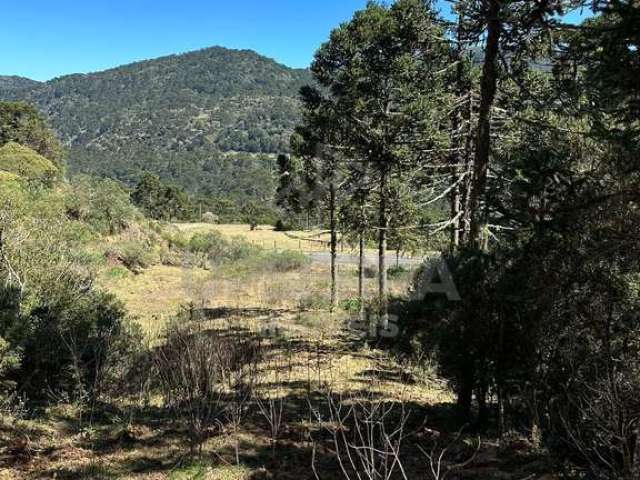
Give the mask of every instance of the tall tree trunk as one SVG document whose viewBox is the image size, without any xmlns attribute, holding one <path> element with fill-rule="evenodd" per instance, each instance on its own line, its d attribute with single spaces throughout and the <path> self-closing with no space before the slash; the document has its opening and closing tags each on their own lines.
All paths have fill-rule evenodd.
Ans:
<svg viewBox="0 0 640 480">
<path fill-rule="evenodd" d="M 465 105 L 458 105 L 453 113 L 451 120 L 451 143 L 452 151 L 450 159 L 452 178 L 452 182 L 455 186 L 460 180 L 460 170 L 462 143 L 462 119 L 461 110 Z M 460 240 L 461 184 L 459 184 L 451 191 L 450 204 L 450 212 L 452 224 L 450 234 L 450 252 L 453 253 L 459 248 Z M 461 45 L 462 35 L 462 15 L 459 16 L 457 38 L 458 44 L 455 50 L 453 60 L 457 63 L 455 84 L 456 96 L 456 101 L 460 102 L 465 92 L 463 83 L 464 67 L 462 63 L 462 49 Z"/>
<path fill-rule="evenodd" d="M 501 440 L 506 431 L 505 422 L 505 408 L 504 391 L 500 383 L 496 387 L 497 402 L 496 409 L 496 421 L 497 437 Z"/>
<path fill-rule="evenodd" d="M 336 190 L 334 181 L 331 179 L 329 187 L 329 192 L 330 196 L 329 203 L 330 229 L 330 244 L 331 264 L 330 268 L 331 272 L 331 285 L 330 308 L 330 312 L 334 312 L 337 302 L 337 287 L 336 283 L 337 269 L 336 263 L 337 257 L 337 242 L 336 219 Z"/>
<path fill-rule="evenodd" d="M 463 423 L 470 423 L 471 419 L 471 415 L 473 395 L 473 377 L 469 378 L 462 378 L 457 393 L 457 407 L 460 419 Z"/>
<path fill-rule="evenodd" d="M 489 8 L 487 14 L 487 37 L 482 75 L 478 124 L 471 202 L 471 222 L 469 243 L 479 250 L 482 246 L 482 234 L 484 229 L 485 215 L 481 207 L 481 200 L 485 194 L 491 147 L 491 111 L 495 98 L 497 83 L 497 58 L 501 33 L 501 26 L 500 13 L 502 0 L 489 0 Z"/>
<path fill-rule="evenodd" d="M 387 210 L 388 206 L 388 173 L 385 166 L 380 177 L 380 192 L 379 215 L 379 230 L 378 253 L 379 259 L 378 272 L 379 294 L 379 308 L 380 326 L 384 329 L 388 329 L 388 298 L 386 254 L 389 222 L 388 214 Z"/>
<path fill-rule="evenodd" d="M 365 238 L 364 233 L 362 230 L 359 235 L 359 251 L 358 274 L 358 290 L 359 312 L 359 318 L 360 322 L 364 322 L 365 318 L 364 286 L 365 280 L 365 272 L 364 268 L 365 264 Z"/>
<path fill-rule="evenodd" d="M 468 92 L 468 99 L 465 120 L 467 127 L 467 131 L 465 143 L 465 156 L 464 161 L 465 165 L 464 172 L 465 174 L 464 181 L 460 184 L 462 216 L 460 224 L 460 245 L 469 245 L 469 229 L 471 218 L 471 199 L 473 184 L 472 178 L 473 176 L 473 150 L 474 140 L 473 136 L 474 128 L 474 117 L 473 113 L 474 105 L 474 99 L 473 92 Z"/>
<path fill-rule="evenodd" d="M 504 354 L 505 332 L 505 320 L 504 315 L 500 315 L 498 341 L 498 359 L 496 363 L 496 379 L 495 379 L 498 403 L 497 404 L 497 424 L 498 438 L 502 439 L 502 437 L 505 432 L 505 419 L 504 388 L 505 384 L 504 379 L 504 373 L 506 369 Z"/>
<path fill-rule="evenodd" d="M 452 222 L 450 236 L 450 252 L 453 253 L 458 250 L 460 243 L 460 227 L 461 195 L 460 186 L 458 185 L 453 190 L 451 194 L 451 211 L 450 213 Z M 454 171 L 452 181 L 455 183 L 461 180 L 457 171 Z M 457 167 L 452 167 L 456 170 L 457 170 Z"/>
</svg>

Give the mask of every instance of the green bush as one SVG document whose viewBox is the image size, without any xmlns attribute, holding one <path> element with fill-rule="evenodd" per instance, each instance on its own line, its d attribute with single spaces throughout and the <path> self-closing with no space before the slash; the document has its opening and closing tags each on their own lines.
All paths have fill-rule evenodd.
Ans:
<svg viewBox="0 0 640 480">
<path fill-rule="evenodd" d="M 277 232 L 285 232 L 290 231 L 295 229 L 289 224 L 280 219 L 278 219 L 274 226 L 274 230 Z"/>
<path fill-rule="evenodd" d="M 282 273 L 298 270 L 309 263 L 310 263 L 310 259 L 303 253 L 292 251 L 283 251 L 279 252 L 268 252 L 263 254 L 260 259 L 260 269 Z"/>
<path fill-rule="evenodd" d="M 3 233 L 0 260 L 0 378 L 0 396 L 13 385 L 30 400 L 84 400 L 100 394 L 115 368 L 119 353 L 136 344 L 130 330 L 124 328 L 126 313 L 122 305 L 113 297 L 94 288 L 95 268 L 101 260 L 88 248 L 88 242 L 96 238 L 95 231 L 81 219 L 69 218 L 67 207 L 69 188 L 63 185 L 55 189 L 30 184 L 20 188 L 0 188 L 0 229 Z M 114 247 L 129 264 L 143 264 L 146 250 L 136 242 Z"/>
<path fill-rule="evenodd" d="M 238 237 L 228 240 L 223 237 L 219 232 L 211 232 L 204 234 L 195 234 L 189 241 L 187 245 L 187 251 L 189 253 L 201 256 L 203 261 L 208 261 L 214 264 L 221 265 L 252 260 L 260 257 L 261 253 L 261 249 L 248 243 L 245 239 Z"/>
<path fill-rule="evenodd" d="M 109 378 L 109 369 L 116 364 L 115 358 L 140 341 L 139 337 L 123 327 L 126 315 L 122 305 L 111 295 L 94 290 L 87 291 L 85 279 L 70 273 L 45 286 L 38 298 L 32 299 L 31 305 L 23 305 L 21 311 L 13 310 L 12 314 L 4 314 L 0 334 L 4 340 L 2 352 L 13 352 L 3 363 L 11 367 L 9 372 L 0 372 L 3 386 L 13 384 L 31 400 L 50 400 L 67 399 L 80 401 L 99 395 L 104 389 Z M 15 352 L 21 352 L 19 362 Z M 4 289 L 4 296 L 11 295 Z"/>
<path fill-rule="evenodd" d="M 387 274 L 388 278 L 395 279 L 403 277 L 404 275 L 408 274 L 408 270 L 406 268 L 401 265 L 391 266 L 387 271 Z"/>
<path fill-rule="evenodd" d="M 361 303 L 360 299 L 356 298 L 347 298 L 349 299 L 344 299 L 339 302 L 341 308 L 346 312 L 354 314 L 359 312 L 360 310 Z"/>
<path fill-rule="evenodd" d="M 259 257 L 263 251 L 260 247 L 254 246 L 241 237 L 233 237 L 228 245 L 228 248 L 224 257 L 222 260 L 230 262 L 237 262 L 242 260 L 253 259 Z"/>
<path fill-rule="evenodd" d="M 154 256 L 151 252 L 149 246 L 137 241 L 127 241 L 110 248 L 104 253 L 107 258 L 120 261 L 126 268 L 135 273 L 150 266 L 154 263 Z"/>
<path fill-rule="evenodd" d="M 183 250 L 188 250 L 190 239 L 184 234 L 176 229 L 162 228 L 158 223 L 154 222 L 160 230 L 160 235 L 163 240 L 167 242 L 169 248 L 175 248 Z"/>
<path fill-rule="evenodd" d="M 128 194 L 121 183 L 108 179 L 98 179 L 86 176 L 78 176 L 72 180 L 71 190 L 65 199 L 66 213 L 68 218 L 81 221 L 91 226 L 97 233 L 113 235 L 127 229 L 140 215 L 131 202 Z"/>
<path fill-rule="evenodd" d="M 0 171 L 11 173 L 28 180 L 36 180 L 48 185 L 60 176 L 60 172 L 52 162 L 35 151 L 29 148 L 14 142 L 9 142 L 0 148 Z"/>
<path fill-rule="evenodd" d="M 207 233 L 197 233 L 191 237 L 191 238 L 188 242 L 187 247 L 190 252 L 204 254 L 210 257 L 215 258 L 222 256 L 228 247 L 228 243 L 219 232 L 211 232 Z"/>
<path fill-rule="evenodd" d="M 378 271 L 376 267 L 368 266 L 364 266 L 364 274 L 365 278 L 369 278 L 369 279 L 377 277 L 378 273 Z"/>
<path fill-rule="evenodd" d="M 267 271 L 286 272 L 297 270 L 310 262 L 307 256 L 299 252 L 287 251 L 267 251 L 250 243 L 242 237 L 236 237 L 228 239 L 218 232 L 209 232 L 207 233 L 197 233 L 187 240 L 181 235 L 164 235 L 165 240 L 169 243 L 169 251 L 161 251 L 162 262 L 175 263 L 178 259 L 178 254 L 174 249 L 182 250 L 181 264 L 186 264 L 204 266 L 209 263 L 239 272 Z"/>
<path fill-rule="evenodd" d="M 20 364 L 20 352 L 7 342 L 4 338 L 0 337 L 0 402 L 4 399 L 11 390 L 15 387 L 16 383 L 9 379 L 9 375 L 16 371 Z"/>
</svg>

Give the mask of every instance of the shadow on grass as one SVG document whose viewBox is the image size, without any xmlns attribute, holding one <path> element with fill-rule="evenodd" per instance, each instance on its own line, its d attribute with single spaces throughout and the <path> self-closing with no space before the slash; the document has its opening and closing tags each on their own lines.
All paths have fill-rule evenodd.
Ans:
<svg viewBox="0 0 640 480">
<path fill-rule="evenodd" d="M 306 380 L 280 381 L 260 383 L 260 389 L 271 390 L 283 387 L 289 392 L 281 400 L 284 408 L 282 434 L 274 448 L 271 442 L 268 422 L 255 406 L 243 425 L 240 438 L 240 464 L 255 472 L 251 478 L 293 478 L 300 480 L 315 478 L 311 466 L 313 457 L 321 478 L 342 478 L 331 435 L 317 425 L 317 417 L 328 418 L 330 399 L 335 402 L 343 401 L 376 402 L 382 401 L 382 396 L 367 388 L 371 378 L 389 383 L 406 384 L 408 380 L 398 368 L 385 370 L 374 368 L 359 373 L 351 383 L 352 389 L 340 395 L 332 395 L 314 390 L 318 382 Z M 119 478 L 124 475 L 169 474 L 189 458 L 189 439 L 179 412 L 153 406 L 121 408 L 110 404 L 97 404 L 92 420 L 95 433 L 91 441 L 75 440 L 93 456 L 97 456 L 103 462 L 42 472 L 45 476 L 66 479 L 102 479 Z M 376 355 L 360 351 L 353 345 L 340 341 L 334 344 L 319 343 L 311 340 L 272 338 L 264 342 L 264 358 L 268 361 L 270 355 L 282 355 L 283 350 L 293 357 L 290 363 L 272 363 L 271 368 L 286 369 L 308 365 L 299 359 L 304 352 L 320 360 L 320 366 L 325 358 L 347 353 L 376 360 Z M 426 423 L 431 430 L 457 431 L 453 406 L 448 404 L 430 406 L 414 403 L 386 402 L 398 410 L 403 409 L 410 412 L 406 427 L 412 441 L 404 455 L 419 458 L 420 454 L 416 447 L 420 444 Z M 213 466 L 235 464 L 235 451 L 231 435 L 223 429 L 212 429 L 209 440 L 222 439 L 222 443 L 211 441 L 205 443 L 202 460 Z M 203 330 L 193 335 L 214 335 L 240 342 L 257 339 L 257 334 L 245 328 L 232 326 L 222 331 L 210 332 Z M 80 426 L 78 420 L 72 415 L 61 413 L 55 418 L 69 432 L 77 432 Z M 217 315 L 236 315 L 235 309 L 224 309 L 211 313 Z M 114 419 L 133 419 L 125 431 L 123 423 Z M 253 310 L 251 314 L 265 314 L 264 310 Z M 269 400 L 266 396 L 254 400 L 265 402 Z"/>
</svg>

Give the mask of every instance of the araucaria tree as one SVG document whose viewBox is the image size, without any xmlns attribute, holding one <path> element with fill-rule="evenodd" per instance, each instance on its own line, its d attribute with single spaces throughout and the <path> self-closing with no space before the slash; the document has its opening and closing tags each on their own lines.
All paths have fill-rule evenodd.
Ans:
<svg viewBox="0 0 640 480">
<path fill-rule="evenodd" d="M 470 222 L 468 244 L 478 249 L 485 248 L 489 238 L 487 211 L 484 203 L 491 161 L 492 144 L 497 134 L 492 127 L 492 118 L 499 80 L 504 69 L 510 70 L 512 65 L 519 65 L 535 58 L 534 50 L 538 47 L 540 39 L 548 36 L 566 7 L 577 2 L 569 0 L 542 0 L 538 1 L 518 0 L 458 0 L 455 4 L 459 16 L 458 29 L 458 41 L 465 41 L 469 46 L 484 40 L 478 107 L 477 129 L 475 135 L 473 164 L 470 194 L 468 205 Z"/>
<path fill-rule="evenodd" d="M 338 193 L 340 178 L 339 162 L 343 159 L 337 146 L 342 143 L 341 130 L 339 126 L 341 119 L 337 117 L 334 103 L 330 99 L 324 98 L 317 89 L 306 86 L 301 89 L 300 95 L 303 106 L 304 118 L 304 125 L 297 127 L 291 142 L 292 151 L 303 158 L 305 173 L 305 188 L 298 192 L 298 196 L 302 198 L 302 203 L 309 205 L 318 204 L 325 206 L 329 216 L 331 285 L 330 290 L 330 309 L 332 313 L 337 304 L 337 277 Z M 290 206 L 294 202 L 289 201 Z"/>
<path fill-rule="evenodd" d="M 365 10 L 356 13 L 352 20 L 332 32 L 330 40 L 319 49 L 312 66 L 314 77 L 323 89 L 332 107 L 332 113 L 338 121 L 332 125 L 340 131 L 339 137 L 340 143 L 328 147 L 340 152 L 343 158 L 358 159 L 366 164 L 375 179 L 374 193 L 377 200 L 377 222 L 372 226 L 378 234 L 378 298 L 381 327 L 386 328 L 388 321 L 387 246 L 391 224 L 391 182 L 403 173 L 431 160 L 445 148 L 448 142 L 446 108 L 449 98 L 444 81 L 447 74 L 450 46 L 443 29 L 429 3 L 419 0 L 400 0 L 388 6 L 370 2 Z"/>
</svg>

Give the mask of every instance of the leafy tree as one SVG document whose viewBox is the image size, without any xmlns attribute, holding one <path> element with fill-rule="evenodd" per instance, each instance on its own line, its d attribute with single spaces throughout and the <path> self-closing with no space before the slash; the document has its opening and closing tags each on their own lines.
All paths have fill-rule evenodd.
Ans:
<svg viewBox="0 0 640 480">
<path fill-rule="evenodd" d="M 13 142 L 31 148 L 47 159 L 53 162 L 56 168 L 61 171 L 63 170 L 63 150 L 59 141 L 52 132 L 34 106 L 21 102 L 12 102 L 0 101 L 0 146 Z"/>
<path fill-rule="evenodd" d="M 90 261 L 84 250 L 91 231 L 90 226 L 67 218 L 67 202 L 65 189 L 50 189 L 23 187 L 16 189 L 0 187 L 0 335 L 3 340 L 4 375 L 0 380 L 5 386 L 9 381 L 32 400 L 48 400 L 52 394 L 82 401 L 99 396 L 114 352 L 130 345 L 127 340 L 128 332 L 125 326 L 125 312 L 121 304 L 111 296 L 97 290 L 93 285 L 93 274 Z"/>
<path fill-rule="evenodd" d="M 25 180 L 51 186 L 55 180 L 61 176 L 61 173 L 53 162 L 29 148 L 14 142 L 10 142 L 0 147 L 0 170 L 7 173 L 12 173 Z"/>
<path fill-rule="evenodd" d="M 144 173 L 141 177 L 131 196 L 133 202 L 152 218 L 165 220 L 180 219 L 186 219 L 190 217 L 192 213 L 192 202 L 187 193 L 179 187 L 162 182 L 158 176 L 148 173 Z"/>
<path fill-rule="evenodd" d="M 248 201 L 243 205 L 241 207 L 241 220 L 249 224 L 251 230 L 256 230 L 259 224 L 269 224 L 273 225 L 277 220 L 277 214 L 271 209 L 269 207 L 254 201 Z"/>
<path fill-rule="evenodd" d="M 521 65 L 535 58 L 534 50 L 540 39 L 544 37 L 553 24 L 557 22 L 558 15 L 563 13 L 565 7 L 572 3 L 567 0 L 545 0 L 538 2 L 532 2 L 516 0 L 461 0 L 455 4 L 460 17 L 459 27 L 463 32 L 459 39 L 475 43 L 485 36 L 480 87 L 477 136 L 476 135 L 472 186 L 469 205 L 471 220 L 469 242 L 478 249 L 487 241 L 482 235 L 487 223 L 486 212 L 480 207 L 486 187 L 492 144 L 492 111 L 496 95 L 500 72 L 500 59 L 510 53 L 512 65 Z M 509 65 L 502 65 L 508 69 Z"/>
<path fill-rule="evenodd" d="M 137 216 L 136 208 L 131 204 L 130 195 L 119 182 L 108 179 L 99 179 L 83 176 L 73 178 L 71 185 L 71 191 L 66 200 L 67 215 L 71 218 L 85 222 L 93 226 L 98 232 L 113 235 L 127 228 Z"/>
<path fill-rule="evenodd" d="M 279 182 L 276 191 L 276 204 L 281 208 L 290 213 L 299 213 L 301 207 L 298 188 L 296 184 L 297 169 L 292 158 L 286 155 L 280 154 L 277 159 L 279 178 Z"/>
<path fill-rule="evenodd" d="M 341 176 L 339 169 L 339 162 L 344 159 L 337 152 L 334 147 L 342 142 L 340 127 L 337 127 L 341 120 L 336 114 L 336 109 L 331 99 L 323 97 L 319 90 L 309 87 L 304 87 L 301 91 L 301 100 L 304 108 L 303 112 L 304 124 L 296 129 L 296 142 L 292 142 L 295 153 L 304 158 L 305 165 L 313 175 L 305 185 L 313 187 L 304 192 L 308 203 L 315 204 L 320 207 L 326 205 L 329 217 L 330 251 L 330 273 L 331 277 L 330 292 L 330 310 L 333 311 L 337 305 L 337 242 L 338 228 L 337 217 L 339 200 L 338 193 Z"/>
</svg>

